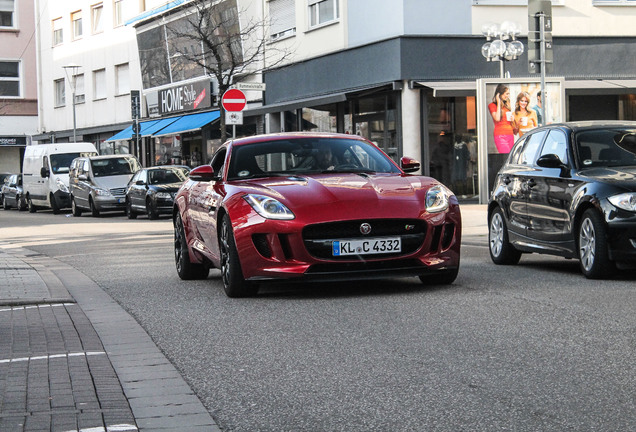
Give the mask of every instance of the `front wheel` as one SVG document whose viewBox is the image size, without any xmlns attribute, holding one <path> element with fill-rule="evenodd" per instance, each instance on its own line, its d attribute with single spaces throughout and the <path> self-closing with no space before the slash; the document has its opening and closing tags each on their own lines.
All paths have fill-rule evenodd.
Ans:
<svg viewBox="0 0 636 432">
<path fill-rule="evenodd" d="M 27 205 L 29 213 L 35 213 L 37 209 L 36 208 L 34 204 L 33 205 L 31 198 L 29 197 L 31 196 L 27 197 Z"/>
<path fill-rule="evenodd" d="M 197 264 L 190 261 L 185 230 L 180 214 L 177 214 L 174 223 L 174 249 L 176 269 L 179 277 L 183 280 L 188 280 L 207 279 L 209 272 L 209 267 L 205 264 Z"/>
<path fill-rule="evenodd" d="M 509 243 L 508 230 L 504 219 L 502 210 L 498 207 L 491 212 L 489 223 L 489 250 L 491 259 L 495 264 L 506 265 L 513 265 L 518 263 L 522 254 Z"/>
<path fill-rule="evenodd" d="M 607 230 L 598 212 L 593 209 L 588 209 L 583 214 L 578 232 L 578 246 L 581 272 L 588 278 L 593 279 L 601 279 L 609 276 L 616 266 L 609 258 L 607 236 Z"/>
<path fill-rule="evenodd" d="M 80 217 L 82 214 L 82 210 L 77 207 L 76 202 L 74 197 L 71 197 L 71 203 L 72 215 L 75 217 Z"/>
<path fill-rule="evenodd" d="M 49 198 L 50 202 L 50 204 L 53 214 L 59 214 L 60 212 L 60 208 L 53 194 L 50 194 Z"/>
<path fill-rule="evenodd" d="M 96 207 L 92 198 L 89 198 L 89 206 L 91 213 L 92 217 L 98 217 L 100 216 L 100 212 L 99 211 Z"/>
<path fill-rule="evenodd" d="M 27 209 L 27 205 L 24 199 L 18 195 L 17 197 L 16 195 L 16 204 L 19 211 L 23 211 Z"/>
<path fill-rule="evenodd" d="M 154 206 L 152 201 L 149 197 L 146 201 L 146 208 L 148 219 L 152 220 L 156 220 L 159 216 L 157 211 Z"/>
<path fill-rule="evenodd" d="M 2 197 L 2 206 L 3 210 L 7 210 L 9 209 L 9 205 L 8 204 L 5 196 L 3 194 Z"/>
<path fill-rule="evenodd" d="M 137 215 L 132 208 L 132 205 L 130 200 L 127 200 L 126 203 L 126 214 L 128 219 L 136 219 L 137 217 Z"/>
<path fill-rule="evenodd" d="M 245 280 L 243 276 L 237 249 L 229 216 L 225 214 L 222 219 L 220 231 L 219 242 L 221 265 L 221 269 L 224 291 L 228 297 L 246 297 L 255 295 L 259 289 L 256 285 Z"/>
</svg>

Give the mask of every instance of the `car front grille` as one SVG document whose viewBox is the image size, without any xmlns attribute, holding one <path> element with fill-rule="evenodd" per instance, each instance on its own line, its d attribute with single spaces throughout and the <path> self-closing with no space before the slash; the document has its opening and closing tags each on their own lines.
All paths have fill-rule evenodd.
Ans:
<svg viewBox="0 0 636 432">
<path fill-rule="evenodd" d="M 112 188 L 114 189 L 110 189 L 111 194 L 115 196 L 120 195 L 125 195 L 126 193 L 126 188 Z"/>
<path fill-rule="evenodd" d="M 303 241 L 309 253 L 315 257 L 323 259 L 348 260 L 365 260 L 383 257 L 392 257 L 410 254 L 414 252 L 424 244 L 426 229 L 426 222 L 419 220 L 391 219 L 383 219 L 381 220 L 356 220 L 309 225 L 303 229 Z M 368 238 L 378 238 L 400 237 L 402 245 L 401 252 L 386 254 L 372 254 L 360 256 L 351 255 L 340 257 L 333 257 L 332 244 L 333 240 L 348 240 Z M 361 226 L 365 223 L 371 225 L 371 232 L 362 235 Z"/>
</svg>

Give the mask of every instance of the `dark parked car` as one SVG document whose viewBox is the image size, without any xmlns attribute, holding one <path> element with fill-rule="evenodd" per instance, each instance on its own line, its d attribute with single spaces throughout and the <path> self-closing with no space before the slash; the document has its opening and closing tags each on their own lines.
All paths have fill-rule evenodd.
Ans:
<svg viewBox="0 0 636 432">
<path fill-rule="evenodd" d="M 518 140 L 496 178 L 488 209 L 490 258 L 497 264 L 516 264 L 524 252 L 544 253 L 579 259 L 581 271 L 587 278 L 603 278 L 611 275 L 616 266 L 629 267 L 636 265 L 636 122 L 577 122 L 551 125 L 535 129 Z"/>
<path fill-rule="evenodd" d="M 356 135 L 304 133 L 284 133 L 231 140 L 220 147 L 213 156 L 211 164 L 194 168 L 175 199 L 174 244 L 177 273 L 183 279 L 205 279 L 211 266 L 220 268 L 225 292 L 230 298 L 257 294 L 258 284 L 268 281 L 320 281 L 416 276 L 425 284 L 451 284 L 457 277 L 460 261 L 461 217 L 457 199 L 451 191 L 433 178 L 406 174 L 420 169 L 419 163 L 407 157 L 402 158 L 400 167 L 374 144 Z"/>
<path fill-rule="evenodd" d="M 21 211 L 26 210 L 27 206 L 24 198 L 22 184 L 22 174 L 11 174 L 5 177 L 0 191 L 0 200 L 2 203 L 2 207 L 6 210 L 12 207 L 14 207 Z"/>
<path fill-rule="evenodd" d="M 139 213 L 147 214 L 149 219 L 154 219 L 158 218 L 160 214 L 172 214 L 174 199 L 178 190 L 187 178 L 190 171 L 189 167 L 181 166 L 160 166 L 142 169 L 133 176 L 128 185 L 126 195 L 126 212 L 129 219 L 135 219 Z"/>
</svg>

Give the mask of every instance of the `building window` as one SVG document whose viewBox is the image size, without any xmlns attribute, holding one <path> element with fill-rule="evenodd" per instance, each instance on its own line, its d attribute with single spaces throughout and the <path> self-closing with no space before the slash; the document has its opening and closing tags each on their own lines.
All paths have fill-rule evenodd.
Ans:
<svg viewBox="0 0 636 432">
<path fill-rule="evenodd" d="M 102 69 L 93 71 L 93 100 L 104 99 L 107 97 L 106 80 L 106 73 L 105 69 Z"/>
<path fill-rule="evenodd" d="M 338 9 L 337 0 L 308 0 L 309 7 L 310 27 L 315 27 L 334 21 L 338 18 Z"/>
<path fill-rule="evenodd" d="M 129 67 L 128 63 L 124 64 L 118 65 L 115 66 L 116 77 L 116 95 L 122 95 L 130 93 Z"/>
<path fill-rule="evenodd" d="M 53 39 L 52 37 L 53 42 L 53 46 L 59 45 L 63 43 L 63 27 L 62 18 L 58 18 L 52 21 L 52 23 Z"/>
<path fill-rule="evenodd" d="M 113 9 L 114 25 L 115 27 L 123 25 L 124 21 L 123 6 L 123 0 L 114 0 L 113 3 Z"/>
<path fill-rule="evenodd" d="M 20 61 L 0 61 L 0 98 L 13 98 L 21 96 L 20 69 Z"/>
<path fill-rule="evenodd" d="M 77 39 L 81 37 L 83 33 L 82 26 L 82 11 L 78 11 L 71 14 L 72 34 L 73 39 Z"/>
<path fill-rule="evenodd" d="M 61 107 L 65 105 L 65 82 L 64 78 L 54 81 L 54 92 L 55 90 L 54 99 L 54 103 L 55 107 Z"/>
<path fill-rule="evenodd" d="M 294 0 L 271 0 L 269 3 L 270 27 L 270 36 L 271 40 L 276 40 L 282 37 L 293 35 L 296 33 L 295 10 Z"/>
<path fill-rule="evenodd" d="M 528 0 L 472 0 L 473 5 L 477 6 L 482 5 L 491 5 L 512 6 L 525 6 L 528 4 Z M 551 0 L 552 5 L 557 5 L 564 6 L 564 0 Z"/>
<path fill-rule="evenodd" d="M 92 32 L 93 34 L 103 32 L 103 22 L 102 18 L 103 10 L 103 4 L 99 3 L 91 7 L 91 16 Z"/>
<path fill-rule="evenodd" d="M 85 93 L 84 78 L 84 74 L 79 74 L 73 76 L 75 88 L 75 103 L 80 104 L 85 102 Z"/>
<path fill-rule="evenodd" d="M 15 27 L 15 0 L 0 0 L 0 27 Z"/>
<path fill-rule="evenodd" d="M 636 0 L 593 0 L 593 5 L 598 6 L 628 5 L 632 6 L 636 6 Z"/>
</svg>

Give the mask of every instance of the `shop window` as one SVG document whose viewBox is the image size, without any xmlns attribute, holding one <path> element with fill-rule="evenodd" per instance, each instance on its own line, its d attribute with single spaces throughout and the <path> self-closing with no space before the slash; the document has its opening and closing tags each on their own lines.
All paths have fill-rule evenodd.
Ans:
<svg viewBox="0 0 636 432">
<path fill-rule="evenodd" d="M 275 40 L 296 34 L 296 26 L 295 7 L 294 0 L 271 0 L 269 3 L 270 27 L 270 36 L 271 40 Z"/>
<path fill-rule="evenodd" d="M 65 105 L 65 82 L 64 78 L 54 81 L 54 103 L 55 107 L 61 107 Z"/>
<path fill-rule="evenodd" d="M 21 92 L 20 61 L 0 61 L 0 97 L 14 98 L 21 96 Z"/>
<path fill-rule="evenodd" d="M 392 93 L 385 95 L 380 95 L 372 97 L 356 99 L 354 102 L 354 111 L 353 115 L 354 127 L 354 133 L 364 137 L 371 141 L 379 147 L 393 159 L 399 161 L 399 152 L 397 139 L 396 106 L 396 95 Z"/>
<path fill-rule="evenodd" d="M 82 13 L 81 11 L 77 11 L 71 14 L 72 33 L 72 36 L 74 40 L 79 38 L 81 37 L 83 33 L 82 22 Z"/>
<path fill-rule="evenodd" d="M 102 20 L 103 12 L 103 4 L 99 3 L 91 7 L 91 14 L 92 34 L 103 32 L 103 18 Z"/>
<path fill-rule="evenodd" d="M 309 26 L 310 28 L 319 26 L 337 20 L 338 16 L 338 4 L 337 0 L 308 0 L 309 10 L 309 17 L 310 21 Z"/>
<path fill-rule="evenodd" d="M 62 18 L 58 18 L 52 21 L 52 27 L 53 35 L 52 39 L 54 47 L 63 43 L 63 33 Z"/>
<path fill-rule="evenodd" d="M 0 27 L 15 27 L 15 0 L 0 0 Z"/>
<path fill-rule="evenodd" d="M 105 69 L 101 69 L 93 71 L 93 99 L 96 100 L 101 99 L 105 99 L 107 96 L 106 77 L 106 73 Z"/>
</svg>

